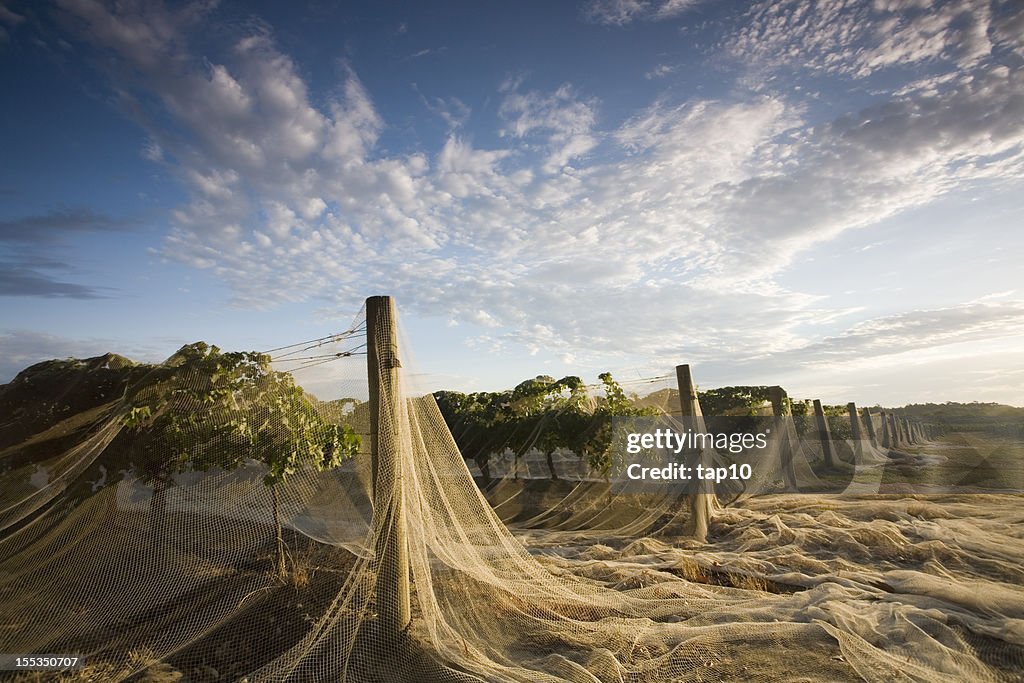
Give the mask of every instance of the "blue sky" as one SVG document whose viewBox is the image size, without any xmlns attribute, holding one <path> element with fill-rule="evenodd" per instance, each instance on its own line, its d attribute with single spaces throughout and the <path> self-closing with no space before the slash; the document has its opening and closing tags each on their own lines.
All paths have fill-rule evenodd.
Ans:
<svg viewBox="0 0 1024 683">
<path fill-rule="evenodd" d="M 1024 38 L 1024 6 L 1010 0 L 852 2 L 631 0 L 548 3 L 188 3 L 0 0 L 0 311 L 0 382 L 38 359 L 113 352 L 155 361 L 200 338 L 225 348 L 264 349 L 345 329 L 366 295 L 389 293 L 398 299 L 424 388 L 493 389 L 539 374 L 653 376 L 689 361 L 701 386 L 781 383 L 795 396 L 891 405 L 914 401 L 983 400 L 1024 405 L 1024 230 Z M 345 369 L 328 365 L 303 379 L 315 393 L 332 396 Z"/>
</svg>

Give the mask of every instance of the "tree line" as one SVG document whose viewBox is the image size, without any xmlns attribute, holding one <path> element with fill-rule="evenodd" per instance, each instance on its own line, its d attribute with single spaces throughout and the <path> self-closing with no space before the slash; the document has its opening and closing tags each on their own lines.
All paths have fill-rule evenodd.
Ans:
<svg viewBox="0 0 1024 683">
<path fill-rule="evenodd" d="M 568 376 L 558 379 L 545 375 L 526 380 L 505 391 L 464 393 L 455 391 L 437 391 L 433 395 L 463 457 L 476 463 L 485 486 L 492 481 L 491 459 L 511 451 L 516 470 L 522 457 L 535 448 L 545 456 L 550 478 L 559 479 L 553 460 L 554 453 L 563 449 L 576 455 L 592 472 L 607 475 L 614 463 L 609 448 L 612 438 L 612 421 L 614 417 L 657 415 L 660 411 L 652 407 L 640 405 L 626 393 L 609 372 L 599 375 L 601 393 L 593 396 L 579 376 Z"/>
</svg>

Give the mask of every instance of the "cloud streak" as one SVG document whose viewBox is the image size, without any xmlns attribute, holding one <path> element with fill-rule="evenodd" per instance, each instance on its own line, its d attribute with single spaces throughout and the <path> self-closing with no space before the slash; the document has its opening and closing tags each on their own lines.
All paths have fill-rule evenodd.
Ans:
<svg viewBox="0 0 1024 683">
<path fill-rule="evenodd" d="M 885 363 L 887 358 L 925 349 L 932 349 L 971 342 L 1012 338 L 1024 335 L 1024 301 L 1015 300 L 996 303 L 977 302 L 928 310 L 915 310 L 859 322 L 841 333 L 768 358 L 772 363 L 788 360 L 793 364 L 826 366 L 832 368 L 846 364 L 879 363 Z"/>
<path fill-rule="evenodd" d="M 107 232 L 128 230 L 138 224 L 134 220 L 119 218 L 96 212 L 88 208 L 74 208 L 72 209 L 58 209 L 47 213 L 0 221 L 0 243 L 41 244 L 51 244 L 59 242 L 73 235 L 97 232 Z"/>
<path fill-rule="evenodd" d="M 592 22 L 609 25 L 622 26 L 637 21 L 660 21 L 670 19 L 681 15 L 699 4 L 699 0 L 592 0 L 584 6 L 583 13 L 584 17 Z"/>
<path fill-rule="evenodd" d="M 53 273 L 68 274 L 73 270 L 70 265 L 56 256 L 71 240 L 96 233 L 119 232 L 129 230 L 137 224 L 135 220 L 114 217 L 85 208 L 53 210 L 47 213 L 0 221 L 0 297 L 23 297 L 85 299 L 105 298 L 110 290 L 66 281 Z"/>
<path fill-rule="evenodd" d="M 104 293 L 99 289 L 79 284 L 65 282 L 47 274 L 39 269 L 27 267 L 17 263 L 0 263 L 0 296 L 9 297 L 25 297 L 91 299 L 104 298 Z"/>
</svg>

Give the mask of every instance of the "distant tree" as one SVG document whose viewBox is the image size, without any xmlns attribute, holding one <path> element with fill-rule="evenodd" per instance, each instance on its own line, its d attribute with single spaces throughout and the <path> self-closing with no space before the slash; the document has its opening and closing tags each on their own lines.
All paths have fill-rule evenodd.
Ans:
<svg viewBox="0 0 1024 683">
<path fill-rule="evenodd" d="M 605 394 L 595 402 L 591 400 L 581 379 L 574 375 L 557 380 L 549 376 L 540 376 L 521 382 L 513 390 L 468 394 L 451 391 L 436 391 L 434 398 L 463 456 L 477 463 L 485 486 L 491 481 L 489 461 L 494 454 L 511 449 L 516 465 L 524 454 L 535 447 L 545 454 L 551 479 L 558 479 L 552 455 L 562 447 L 584 459 L 591 469 L 607 476 L 613 464 L 609 451 L 612 440 L 612 417 L 654 415 L 661 413 L 657 408 L 640 406 L 626 394 L 608 372 L 600 375 Z"/>
<path fill-rule="evenodd" d="M 613 421 L 614 417 L 649 416 L 659 415 L 661 411 L 652 406 L 639 406 L 625 394 L 621 386 L 612 376 L 610 372 L 599 374 L 599 379 L 602 383 L 604 396 L 600 399 L 590 415 L 581 415 L 577 417 L 579 424 L 574 428 L 573 449 L 576 453 L 585 459 L 590 469 L 602 475 L 607 479 L 615 463 L 611 446 L 613 438 Z"/>
<path fill-rule="evenodd" d="M 506 419 L 512 392 L 480 392 L 468 394 L 452 391 L 437 391 L 433 396 L 463 457 L 474 461 L 480 470 L 483 485 L 489 485 L 491 480 L 490 459 L 493 454 L 506 446 L 510 427 L 515 427 Z"/>
<path fill-rule="evenodd" d="M 790 408 L 794 425 L 798 435 L 804 436 L 811 427 L 813 420 L 813 411 L 810 400 L 794 400 L 790 399 Z"/>
<path fill-rule="evenodd" d="M 722 416 L 756 416 L 760 408 L 770 402 L 769 392 L 770 388 L 766 386 L 729 386 L 698 392 L 698 397 L 705 417 Z"/>
<path fill-rule="evenodd" d="M 245 386 L 242 393 L 246 409 L 239 413 L 229 424 L 236 428 L 248 447 L 251 456 L 269 468 L 263 482 L 270 488 L 276 537 L 276 571 L 280 579 L 286 578 L 285 548 L 280 515 L 279 485 L 305 466 L 320 471 L 336 468 L 346 459 L 358 454 L 362 439 L 349 427 L 325 421 L 301 388 L 295 384 L 291 374 L 269 371 L 254 382 Z"/>
<path fill-rule="evenodd" d="M 559 448 L 570 448 L 574 442 L 574 430 L 578 428 L 579 422 L 577 416 L 583 412 L 583 403 L 586 397 L 585 386 L 578 376 L 567 376 L 557 381 L 549 376 L 539 376 L 520 383 L 512 392 L 509 404 L 510 420 L 518 424 L 517 439 L 512 443 L 517 465 L 520 456 L 532 448 L 540 450 L 545 456 L 550 478 L 554 481 L 558 479 L 553 460 L 553 455 Z"/>
<path fill-rule="evenodd" d="M 714 432 L 731 433 L 746 433 L 756 431 L 759 423 L 757 417 L 763 408 L 770 404 L 769 386 L 729 386 L 697 392 L 708 429 Z"/>
<path fill-rule="evenodd" d="M 177 472 L 206 470 L 215 467 L 230 471 L 248 460 L 260 461 L 269 469 L 263 481 L 271 490 L 276 543 L 275 572 L 283 579 L 287 574 L 277 485 L 304 466 L 324 471 L 357 454 L 361 439 L 348 427 L 327 422 L 289 374 L 271 370 L 269 356 L 253 352 L 222 353 L 217 347 L 200 342 L 183 347 L 164 365 L 154 370 L 133 389 L 129 399 L 131 406 L 124 418 L 124 425 L 139 434 L 155 457 L 144 457 L 135 464 L 142 479 L 154 487 L 150 510 L 156 545 L 163 547 L 166 492 Z"/>
<path fill-rule="evenodd" d="M 849 413 L 846 405 L 823 405 L 823 410 L 827 419 L 830 433 L 834 439 L 841 441 L 852 439 L 853 434 L 851 425 L 849 419 Z"/>
</svg>

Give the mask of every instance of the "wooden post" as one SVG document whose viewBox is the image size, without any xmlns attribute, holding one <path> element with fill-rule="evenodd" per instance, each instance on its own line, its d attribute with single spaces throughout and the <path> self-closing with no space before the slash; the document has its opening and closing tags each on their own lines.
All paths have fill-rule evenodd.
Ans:
<svg viewBox="0 0 1024 683">
<path fill-rule="evenodd" d="M 780 386 L 775 385 L 768 388 L 769 394 L 769 400 L 771 404 L 774 417 L 783 417 L 791 414 L 787 392 Z"/>
<path fill-rule="evenodd" d="M 713 513 L 715 493 L 709 489 L 709 482 L 697 479 L 691 483 L 687 497 L 687 502 L 690 514 L 685 530 L 686 535 L 690 535 L 700 542 L 706 541 L 709 522 Z M 684 420 L 684 425 L 696 432 L 707 432 L 701 408 L 689 365 L 685 364 L 676 367 L 681 413 Z M 690 464 L 694 469 L 693 477 L 696 477 L 696 466 L 701 465 L 705 467 L 711 466 L 708 450 L 701 448 L 694 456 Z"/>
<path fill-rule="evenodd" d="M 897 423 L 897 419 L 895 413 L 891 412 L 888 415 L 888 423 L 890 435 L 890 439 L 893 449 L 902 446 L 899 429 Z"/>
<path fill-rule="evenodd" d="M 853 442 L 854 450 L 854 463 L 859 464 L 863 462 L 864 458 L 864 446 L 859 417 L 855 402 L 848 402 L 847 407 L 848 413 L 851 425 L 851 438 Z"/>
<path fill-rule="evenodd" d="M 698 396 L 692 378 L 690 366 L 686 364 L 676 366 L 677 383 L 680 395 L 681 416 L 693 418 L 693 429 L 701 431 L 706 431 Z"/>
<path fill-rule="evenodd" d="M 820 400 L 816 399 L 813 402 L 819 440 L 821 444 L 826 468 L 834 469 L 834 459 L 830 433 L 827 420 Z"/>
<path fill-rule="evenodd" d="M 882 427 L 882 447 L 888 449 L 892 448 L 894 444 L 892 438 L 890 431 L 888 416 L 884 410 L 880 412 Z"/>
<path fill-rule="evenodd" d="M 399 425 L 399 363 L 394 301 L 388 296 L 376 296 L 366 299 L 367 360 L 369 395 L 371 446 L 371 463 L 374 503 L 374 527 L 379 533 L 375 547 L 377 558 L 376 604 L 383 636 L 394 641 L 401 639 L 411 621 L 409 563 L 404 508 L 403 471 L 411 465 L 401 461 Z"/>
<path fill-rule="evenodd" d="M 795 431 L 792 421 L 792 416 L 787 394 L 782 387 L 777 385 L 769 387 L 769 397 L 772 407 L 775 425 L 776 437 L 779 441 L 782 473 L 788 490 L 798 490 L 793 462 Z"/>
<path fill-rule="evenodd" d="M 864 424 L 865 425 L 870 442 L 873 447 L 878 448 L 879 444 L 873 422 L 871 414 L 868 408 L 864 408 L 862 412 Z"/>
</svg>

